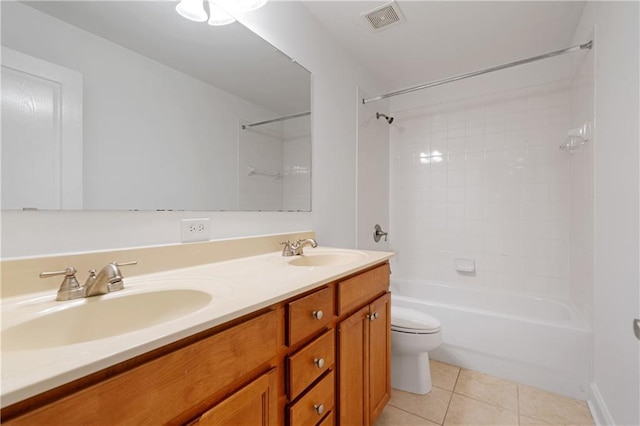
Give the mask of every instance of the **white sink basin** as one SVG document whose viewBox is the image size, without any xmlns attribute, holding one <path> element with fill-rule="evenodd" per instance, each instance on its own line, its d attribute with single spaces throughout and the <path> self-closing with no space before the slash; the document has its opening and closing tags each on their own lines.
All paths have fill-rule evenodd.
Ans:
<svg viewBox="0 0 640 426">
<path fill-rule="evenodd" d="M 288 261 L 289 265 L 298 266 L 314 267 L 323 266 L 331 266 L 344 265 L 362 260 L 367 256 L 363 253 L 352 251 L 335 251 L 331 252 L 306 253 L 299 256 L 295 256 L 292 260 Z"/>
<path fill-rule="evenodd" d="M 117 295 L 109 298 L 93 297 L 66 303 L 44 312 L 34 318 L 7 328 L 0 335 L 3 351 L 19 351 L 63 346 L 96 340 L 146 328 L 174 320 L 194 312 L 208 305 L 212 298 L 211 294 L 203 291 L 187 289 L 168 289 L 148 292 Z"/>
</svg>

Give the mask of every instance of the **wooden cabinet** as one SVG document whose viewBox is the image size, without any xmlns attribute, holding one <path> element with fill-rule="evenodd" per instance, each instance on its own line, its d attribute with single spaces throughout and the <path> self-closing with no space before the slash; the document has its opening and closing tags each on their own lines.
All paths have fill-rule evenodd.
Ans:
<svg viewBox="0 0 640 426">
<path fill-rule="evenodd" d="M 338 315 L 341 316 L 361 307 L 373 298 L 388 291 L 390 280 L 390 265 L 386 263 L 379 266 L 344 280 L 338 282 L 337 294 L 338 302 Z"/>
<path fill-rule="evenodd" d="M 331 329 L 297 352 L 288 357 L 289 384 L 288 389 L 289 398 L 292 400 L 296 398 L 312 383 L 328 371 L 334 368 L 335 360 L 335 334 L 333 329 Z"/>
<path fill-rule="evenodd" d="M 335 401 L 335 333 L 331 326 L 334 319 L 334 287 L 327 287 L 293 301 L 287 304 L 287 344 L 291 347 L 299 347 L 296 351 L 287 356 L 288 409 L 287 417 L 289 426 L 317 425 L 328 413 L 333 412 Z M 299 346 L 321 331 L 325 332 L 300 348 Z"/>
<path fill-rule="evenodd" d="M 298 400 L 289 407 L 289 424 L 292 426 L 305 426 L 318 424 L 326 414 L 331 412 L 334 407 L 334 390 L 335 386 L 334 373 L 332 370 L 321 381 L 316 384 Z"/>
<path fill-rule="evenodd" d="M 259 377 L 218 404 L 203 414 L 193 425 L 204 426 L 277 426 L 277 371 L 275 369 Z"/>
<path fill-rule="evenodd" d="M 292 346 L 317 331 L 327 326 L 332 322 L 334 307 L 333 289 L 328 287 L 304 297 L 295 300 L 287 304 L 287 342 L 288 346 Z"/>
<path fill-rule="evenodd" d="M 371 423 L 376 420 L 390 399 L 391 385 L 390 375 L 391 351 L 391 302 L 390 293 L 379 298 L 369 306 L 370 318 L 368 323 L 369 327 L 369 369 L 368 373 L 369 391 L 369 418 Z"/>
<path fill-rule="evenodd" d="M 362 308 L 340 323 L 338 327 L 339 370 L 340 424 L 346 425 L 369 424 L 375 421 L 390 398 L 390 294 L 386 293 L 369 305 Z"/>
<path fill-rule="evenodd" d="M 106 424 L 113 425 L 146 424 L 237 425 L 358 425 L 370 425 L 377 417 L 390 398 L 390 320 L 389 265 L 384 263 L 248 315 L 121 363 L 3 409 L 1 415 L 5 424 Z"/>
<path fill-rule="evenodd" d="M 51 424 L 53 418 L 56 424 L 110 425 L 125 424 L 159 424 L 187 422 L 211 405 L 209 401 L 219 392 L 225 389 L 233 390 L 233 386 L 261 366 L 267 364 L 277 354 L 277 311 L 270 311 L 249 320 L 118 374 L 106 371 L 107 378 L 78 391 L 65 395 L 49 404 L 42 406 L 14 419 L 9 420 L 8 424 Z M 3 424 L 7 415 L 3 409 Z"/>
<path fill-rule="evenodd" d="M 341 320 L 337 325 L 338 341 L 338 369 L 339 425 L 369 425 L 375 421 L 390 398 L 390 344 L 391 340 L 390 323 L 390 295 L 388 291 L 390 280 L 390 266 L 386 263 L 337 283 L 337 299 L 338 313 Z"/>
</svg>

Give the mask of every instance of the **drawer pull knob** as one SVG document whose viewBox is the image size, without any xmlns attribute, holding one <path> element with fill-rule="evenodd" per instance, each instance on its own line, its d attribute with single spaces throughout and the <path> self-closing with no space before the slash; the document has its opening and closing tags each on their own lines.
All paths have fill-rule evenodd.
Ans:
<svg viewBox="0 0 640 426">
<path fill-rule="evenodd" d="M 317 368 L 321 369 L 324 367 L 325 363 L 324 359 L 322 358 L 314 358 L 313 362 L 317 367 Z"/>
<path fill-rule="evenodd" d="M 323 318 L 323 314 L 324 315 L 322 310 L 317 310 L 319 311 L 314 311 L 313 310 L 312 315 L 315 319 L 320 320 Z"/>
<path fill-rule="evenodd" d="M 379 317 L 379 313 L 377 312 L 375 312 L 367 316 L 367 317 L 371 322 Z"/>
<path fill-rule="evenodd" d="M 322 404 L 314 404 L 313 409 L 314 407 L 314 409 L 318 415 L 322 415 L 324 412 L 324 405 Z"/>
</svg>

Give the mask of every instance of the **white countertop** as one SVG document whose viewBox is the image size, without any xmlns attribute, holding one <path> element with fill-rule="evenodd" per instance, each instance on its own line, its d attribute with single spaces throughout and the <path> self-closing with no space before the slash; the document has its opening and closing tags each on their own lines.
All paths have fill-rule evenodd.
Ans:
<svg viewBox="0 0 640 426">
<path fill-rule="evenodd" d="M 61 346 L 24 350 L 11 350 L 3 344 L 2 361 L 1 404 L 3 408 L 35 395 L 189 336 L 258 310 L 389 259 L 394 253 L 326 248 L 305 248 L 307 255 L 342 252 L 359 253 L 363 258 L 347 264 L 313 267 L 288 265 L 292 258 L 285 258 L 279 252 L 128 278 L 124 279 L 125 289 L 107 295 L 69 301 L 55 301 L 55 292 L 39 293 L 2 299 L 2 331 L 25 322 L 51 313 L 109 299 L 162 290 L 189 289 L 208 293 L 212 300 L 198 310 L 160 324 L 110 337 Z M 110 321 L 110 318 L 99 318 L 91 327 L 98 327 L 101 321 Z"/>
</svg>

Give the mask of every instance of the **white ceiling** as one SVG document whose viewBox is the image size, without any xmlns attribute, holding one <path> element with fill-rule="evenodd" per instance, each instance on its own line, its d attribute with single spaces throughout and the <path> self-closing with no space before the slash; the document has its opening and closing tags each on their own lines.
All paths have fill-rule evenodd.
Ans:
<svg viewBox="0 0 640 426">
<path fill-rule="evenodd" d="M 303 4 L 363 66 L 380 79 L 388 90 L 396 90 L 561 49 L 569 46 L 585 5 L 585 1 L 499 1 L 495 2 L 473 1 L 418 1 L 400 0 L 396 2 L 405 18 L 405 22 L 374 32 L 360 15 L 389 1 L 315 1 L 303 0 Z"/>
</svg>

